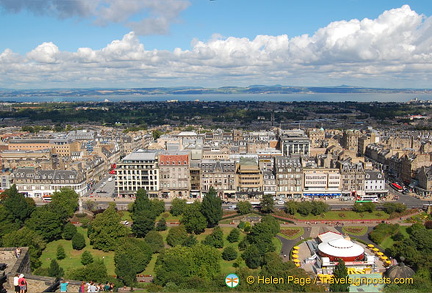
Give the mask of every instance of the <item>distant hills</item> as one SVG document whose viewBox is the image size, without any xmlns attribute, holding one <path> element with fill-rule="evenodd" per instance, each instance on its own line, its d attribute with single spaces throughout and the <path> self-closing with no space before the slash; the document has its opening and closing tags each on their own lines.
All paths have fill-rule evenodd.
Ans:
<svg viewBox="0 0 432 293">
<path fill-rule="evenodd" d="M 32 97 L 42 96 L 46 97 L 53 96 L 72 97 L 70 96 L 80 97 L 97 96 L 99 97 L 117 95 L 117 96 L 126 95 L 161 95 L 165 94 L 172 95 L 180 94 L 185 95 L 225 94 L 297 94 L 302 93 L 306 94 L 321 93 L 366 93 L 432 93 L 432 89 L 407 89 L 379 88 L 369 88 L 343 85 L 334 87 L 309 87 L 289 86 L 275 85 L 271 86 L 263 85 L 252 85 L 247 87 L 227 86 L 216 88 L 192 87 L 185 86 L 183 87 L 163 87 L 141 88 L 97 88 L 79 89 L 75 88 L 67 89 L 30 89 L 22 90 L 0 89 L 0 97 L 7 98 Z"/>
</svg>

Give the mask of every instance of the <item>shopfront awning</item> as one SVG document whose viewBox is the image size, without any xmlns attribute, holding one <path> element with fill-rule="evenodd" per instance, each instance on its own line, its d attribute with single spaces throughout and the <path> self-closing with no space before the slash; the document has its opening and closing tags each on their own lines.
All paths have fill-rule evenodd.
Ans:
<svg viewBox="0 0 432 293">
<path fill-rule="evenodd" d="M 302 195 L 307 196 L 340 196 L 343 194 L 339 193 L 305 193 Z"/>
</svg>

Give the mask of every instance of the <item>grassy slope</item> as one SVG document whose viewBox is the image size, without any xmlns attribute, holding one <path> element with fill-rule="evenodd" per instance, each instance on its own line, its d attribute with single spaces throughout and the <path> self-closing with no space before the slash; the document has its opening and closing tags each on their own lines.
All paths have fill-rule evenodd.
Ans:
<svg viewBox="0 0 432 293">
<path fill-rule="evenodd" d="M 86 246 L 83 250 L 79 251 L 72 249 L 72 241 L 68 240 L 59 240 L 48 243 L 46 248 L 43 252 L 40 258 L 42 263 L 42 267 L 49 267 L 51 260 L 56 258 L 57 247 L 60 243 L 63 247 L 66 253 L 66 258 L 62 260 L 58 260 L 59 265 L 66 271 L 72 268 L 76 268 L 82 266 L 80 261 L 82 253 L 87 250 L 90 251 L 94 258 L 99 258 L 103 259 L 105 264 L 107 267 L 108 275 L 115 275 L 114 270 L 114 252 L 105 252 L 98 250 L 93 249 L 87 236 L 87 230 L 80 227 L 78 227 L 78 232 L 84 235 L 86 242 Z"/>
</svg>

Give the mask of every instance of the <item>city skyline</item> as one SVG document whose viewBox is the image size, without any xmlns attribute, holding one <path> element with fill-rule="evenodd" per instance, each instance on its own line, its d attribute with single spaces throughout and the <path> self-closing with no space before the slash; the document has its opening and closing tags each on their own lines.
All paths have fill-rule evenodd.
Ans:
<svg viewBox="0 0 432 293">
<path fill-rule="evenodd" d="M 330 86 L 347 85 L 371 87 L 416 88 L 428 88 L 431 80 L 428 75 L 432 59 L 432 12 L 426 1 L 350 1 L 342 4 L 335 0 L 325 2 L 313 0 L 306 3 L 298 1 L 203 1 L 193 0 L 139 1 L 103 0 L 87 3 L 82 0 L 68 1 L 56 0 L 46 1 L 22 0 L 13 2 L 0 0 L 2 41 L 0 45 L 0 87 L 13 89 L 44 88 L 197 86 L 211 87 L 231 86 L 247 86 L 251 84 L 309 86 Z"/>
</svg>

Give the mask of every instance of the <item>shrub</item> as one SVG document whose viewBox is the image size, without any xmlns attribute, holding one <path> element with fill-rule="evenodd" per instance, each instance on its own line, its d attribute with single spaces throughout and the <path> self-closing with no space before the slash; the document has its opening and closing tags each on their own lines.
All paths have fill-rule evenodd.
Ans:
<svg viewBox="0 0 432 293">
<path fill-rule="evenodd" d="M 48 269 L 48 275 L 51 277 L 59 278 L 63 276 L 64 274 L 64 272 L 62 268 L 61 268 L 56 260 L 52 260 Z"/>
<path fill-rule="evenodd" d="M 175 227 L 171 227 L 168 233 L 166 240 L 167 244 L 168 244 L 173 247 L 177 245 L 181 245 L 186 239 L 188 236 L 188 235 L 184 226 L 182 225 Z"/>
<path fill-rule="evenodd" d="M 218 248 L 222 248 L 224 243 L 223 240 L 223 233 L 220 227 L 218 225 L 213 231 L 211 234 L 206 236 L 202 243 L 205 245 L 214 246 L 212 247 Z"/>
<path fill-rule="evenodd" d="M 62 235 L 63 239 L 67 240 L 71 240 L 73 237 L 77 232 L 77 228 L 71 223 L 68 223 L 64 226 Z"/>
<path fill-rule="evenodd" d="M 392 236 L 392 239 L 395 241 L 400 241 L 404 239 L 404 237 L 402 233 L 399 232 L 397 233 L 396 234 Z"/>
<path fill-rule="evenodd" d="M 152 253 L 157 253 L 161 252 L 164 247 L 164 243 L 163 238 L 161 234 L 155 231 L 150 231 L 145 237 L 144 239 L 149 245 L 152 250 Z"/>
<path fill-rule="evenodd" d="M 227 237 L 227 240 L 231 243 L 237 242 L 239 240 L 240 234 L 240 230 L 236 228 L 234 228 Z"/>
<path fill-rule="evenodd" d="M 162 218 L 157 222 L 156 226 L 156 230 L 159 231 L 163 231 L 167 230 L 166 218 Z"/>
<path fill-rule="evenodd" d="M 222 253 L 222 258 L 227 261 L 230 261 L 236 259 L 238 254 L 234 247 L 230 246 L 229 246 L 225 248 Z"/>
<path fill-rule="evenodd" d="M 77 250 L 81 250 L 86 246 L 85 239 L 83 235 L 79 233 L 77 233 L 73 236 L 72 241 L 72 245 L 73 249 Z"/>
<path fill-rule="evenodd" d="M 84 251 L 82 255 L 81 256 L 81 262 L 83 265 L 87 265 L 91 263 L 93 263 L 94 260 L 92 254 L 88 251 Z"/>
<path fill-rule="evenodd" d="M 63 246 L 62 245 L 58 245 L 57 248 L 56 257 L 58 260 L 62 260 L 62 259 L 66 258 L 66 254 Z"/>
</svg>

